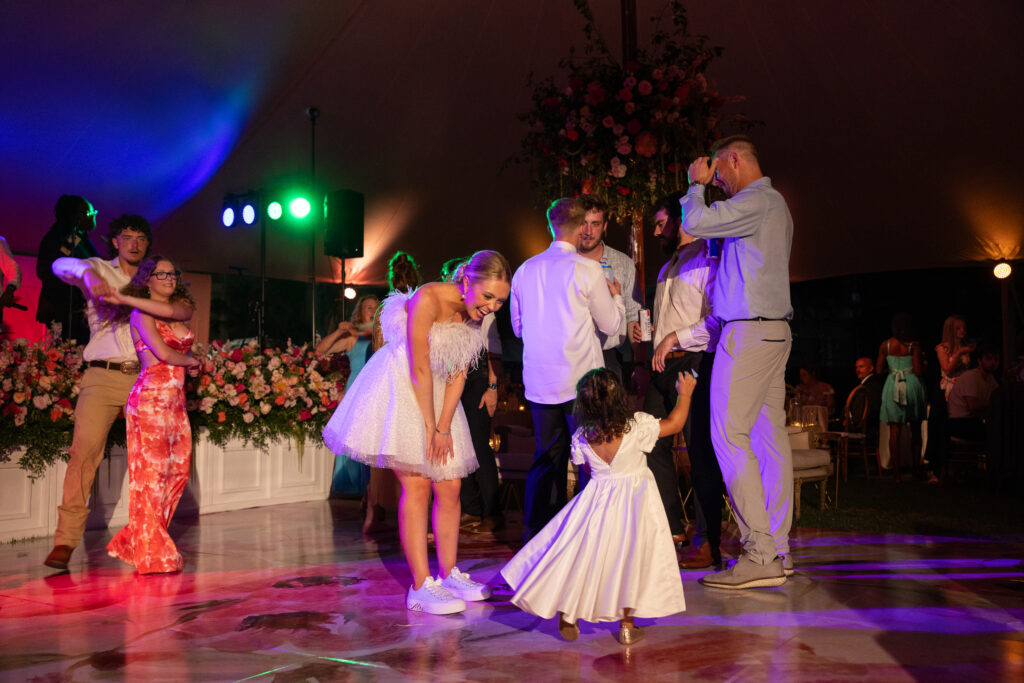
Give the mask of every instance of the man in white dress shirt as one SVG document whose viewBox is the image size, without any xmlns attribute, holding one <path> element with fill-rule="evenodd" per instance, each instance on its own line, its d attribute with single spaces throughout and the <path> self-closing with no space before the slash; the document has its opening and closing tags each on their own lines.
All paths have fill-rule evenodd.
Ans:
<svg viewBox="0 0 1024 683">
<path fill-rule="evenodd" d="M 581 234 L 579 254 L 599 263 L 607 279 L 620 281 L 625 307 L 625 318 L 618 332 L 613 335 L 598 334 L 603 350 L 604 366 L 615 373 L 623 381 L 623 363 L 626 356 L 633 329 L 638 327 L 638 313 L 641 307 L 640 291 L 636 279 L 636 266 L 630 256 L 605 244 L 604 237 L 607 227 L 608 214 L 607 205 L 602 201 L 590 195 L 584 195 L 578 199 L 586 212 Z M 628 353 L 628 357 L 632 358 L 632 353 Z"/>
<path fill-rule="evenodd" d="M 701 541 L 694 544 L 697 551 L 684 559 L 688 568 L 704 568 L 721 562 L 720 547 L 722 479 L 711 441 L 709 391 L 713 358 L 718 339 L 719 325 L 713 315 L 711 292 L 717 269 L 717 262 L 708 257 L 705 241 L 697 239 L 681 231 L 680 194 L 663 198 L 653 206 L 654 234 L 670 257 L 659 273 L 653 305 L 652 338 L 654 349 L 651 363 L 653 374 L 645 396 L 644 410 L 660 419 L 666 418 L 676 403 L 675 382 L 679 372 L 698 371 L 698 385 L 693 395 L 684 434 L 691 466 L 691 478 L 696 499 Z M 675 543 L 686 541 L 683 513 L 671 437 L 661 438 L 646 459 L 655 478 Z M 639 331 L 635 331 L 633 339 L 639 341 Z"/>
<path fill-rule="evenodd" d="M 702 584 L 716 588 L 741 589 L 782 585 L 792 570 L 789 548 L 793 491 L 792 454 L 785 424 L 785 369 L 793 341 L 789 325 L 793 312 L 790 300 L 788 267 L 794 226 L 785 200 L 761 171 L 755 146 L 747 136 L 732 136 L 715 142 L 710 165 L 707 156 L 695 160 L 688 169 L 689 189 L 681 201 L 684 232 L 704 239 L 724 238 L 713 294 L 716 315 L 723 325 L 714 363 L 711 386 L 712 439 L 740 531 L 744 551 L 732 568 L 702 577 Z M 729 198 L 706 205 L 705 185 L 713 180 Z"/>
<path fill-rule="evenodd" d="M 523 339 L 523 378 L 526 398 L 530 404 L 536 440 L 535 457 L 527 476 L 524 510 L 524 539 L 530 539 L 566 504 L 567 472 L 572 432 L 575 428 L 572 411 L 578 381 L 589 370 L 603 366 L 602 350 L 596 333 L 617 334 L 624 320 L 624 306 L 618 281 L 607 282 L 598 263 L 577 254 L 585 211 L 575 199 L 562 198 L 552 203 L 546 215 L 553 240 L 548 249 L 524 262 L 513 275 L 510 299 L 510 315 L 514 333 Z"/>
<path fill-rule="evenodd" d="M 108 238 L 116 257 L 111 259 L 63 257 L 53 261 L 52 271 L 61 281 L 79 288 L 85 297 L 90 339 L 82 354 L 87 368 L 82 377 L 75 409 L 74 433 L 66 472 L 53 549 L 43 563 L 49 567 L 66 570 L 70 556 L 81 540 L 89 513 L 88 500 L 97 469 L 102 459 L 111 426 L 124 407 L 141 367 L 132 342 L 129 323 L 110 324 L 101 318 L 99 298 L 128 285 L 150 248 L 151 234 L 149 222 L 140 216 L 124 215 L 111 222 Z"/>
</svg>

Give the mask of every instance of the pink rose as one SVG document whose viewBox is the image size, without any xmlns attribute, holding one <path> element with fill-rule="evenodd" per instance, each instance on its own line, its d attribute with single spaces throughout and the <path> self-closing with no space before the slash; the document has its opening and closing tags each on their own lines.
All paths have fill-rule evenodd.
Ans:
<svg viewBox="0 0 1024 683">
<path fill-rule="evenodd" d="M 654 90 L 650 82 L 646 80 L 639 82 L 637 89 L 638 93 L 645 96 L 650 94 Z"/>
</svg>

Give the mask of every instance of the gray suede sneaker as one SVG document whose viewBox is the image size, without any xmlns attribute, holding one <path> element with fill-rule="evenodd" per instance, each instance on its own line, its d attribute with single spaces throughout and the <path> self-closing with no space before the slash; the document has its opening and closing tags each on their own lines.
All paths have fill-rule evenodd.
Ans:
<svg viewBox="0 0 1024 683">
<path fill-rule="evenodd" d="M 790 577 L 795 574 L 795 570 L 792 555 L 787 553 L 778 556 L 781 558 L 784 572 L 785 577 Z"/>
<path fill-rule="evenodd" d="M 777 557 L 771 562 L 766 565 L 761 565 L 752 561 L 747 554 L 743 554 L 732 567 L 723 571 L 706 575 L 700 579 L 700 583 L 708 587 L 737 590 L 750 588 L 779 586 L 787 582 L 781 559 Z"/>
</svg>

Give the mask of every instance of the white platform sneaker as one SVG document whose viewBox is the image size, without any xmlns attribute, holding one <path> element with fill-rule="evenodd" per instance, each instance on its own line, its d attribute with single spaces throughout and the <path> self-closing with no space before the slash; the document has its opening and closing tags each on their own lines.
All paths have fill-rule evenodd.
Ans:
<svg viewBox="0 0 1024 683">
<path fill-rule="evenodd" d="M 468 573 L 462 572 L 456 567 L 451 570 L 448 576 L 440 582 L 441 586 L 453 595 L 466 601 L 479 601 L 488 599 L 492 593 L 491 589 L 487 586 L 471 579 Z"/>
<path fill-rule="evenodd" d="M 465 610 L 465 601 L 457 597 L 443 587 L 442 582 L 436 580 L 432 577 L 427 577 L 419 590 L 410 587 L 407 597 L 407 609 L 441 615 L 457 613 Z"/>
</svg>

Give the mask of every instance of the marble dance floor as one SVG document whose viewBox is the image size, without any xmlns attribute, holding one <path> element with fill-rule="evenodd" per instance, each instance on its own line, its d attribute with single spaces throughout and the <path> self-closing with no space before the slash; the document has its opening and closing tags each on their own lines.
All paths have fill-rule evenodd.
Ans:
<svg viewBox="0 0 1024 683">
<path fill-rule="evenodd" d="M 104 553 L 110 532 L 90 532 L 73 557 L 69 573 L 55 574 L 40 564 L 51 547 L 47 538 L 0 546 L 0 681 L 143 681 L 526 680 L 532 683 L 555 680 L 872 681 L 1024 681 L 1024 537 L 985 540 L 926 536 L 873 536 L 797 529 L 793 545 L 798 574 L 782 587 L 738 592 L 705 589 L 696 582 L 703 572 L 683 572 L 688 610 L 674 617 L 637 623 L 649 626 L 646 639 L 628 649 L 616 643 L 613 624 L 584 625 L 578 642 L 561 641 L 553 622 L 536 619 L 511 606 L 497 571 L 514 550 L 518 526 L 497 537 L 464 535 L 460 567 L 496 585 L 496 595 L 487 603 L 471 603 L 463 615 L 445 617 L 409 612 L 403 606 L 408 577 L 395 536 L 369 540 L 360 533 L 355 502 L 329 501 L 219 513 L 173 523 L 172 532 L 187 559 L 184 574 L 141 577 Z"/>
</svg>

